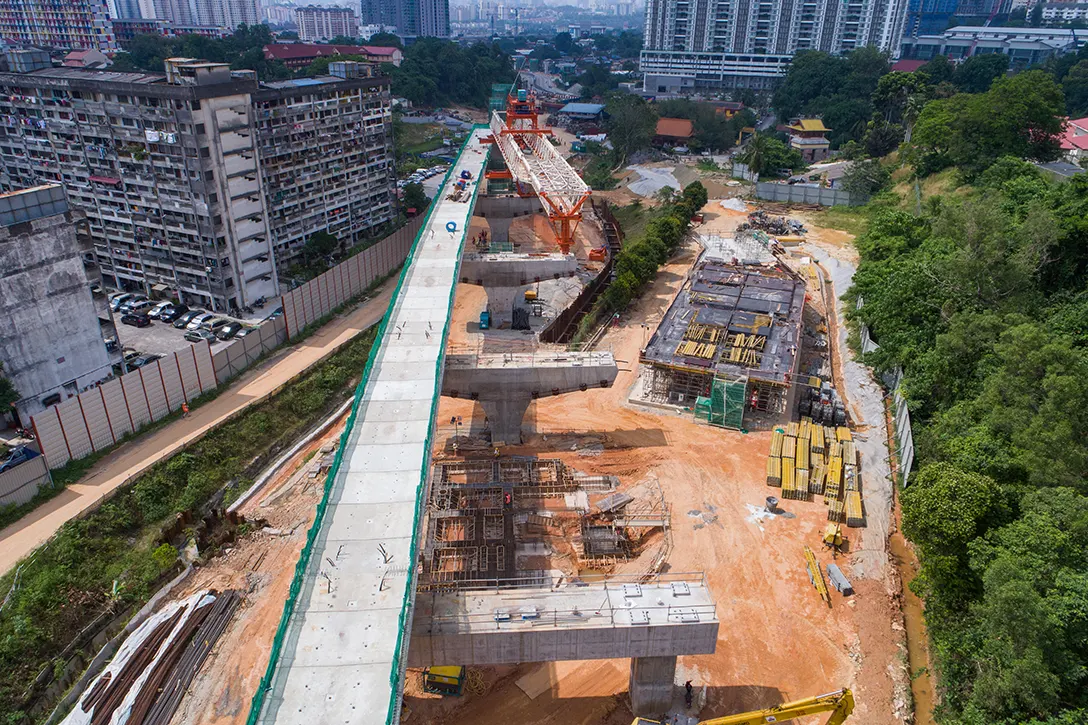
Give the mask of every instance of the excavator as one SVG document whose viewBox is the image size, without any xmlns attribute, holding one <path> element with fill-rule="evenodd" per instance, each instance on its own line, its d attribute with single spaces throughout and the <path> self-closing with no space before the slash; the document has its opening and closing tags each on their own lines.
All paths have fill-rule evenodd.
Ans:
<svg viewBox="0 0 1088 725">
<path fill-rule="evenodd" d="M 804 716 L 827 712 L 832 712 L 825 725 L 842 725 L 853 711 L 855 702 L 851 690 L 843 689 L 830 693 L 786 703 L 770 708 L 701 721 L 697 725 L 763 725 L 767 723 L 782 723 Z M 636 718 L 631 725 L 668 725 L 668 723 L 644 718 Z"/>
</svg>

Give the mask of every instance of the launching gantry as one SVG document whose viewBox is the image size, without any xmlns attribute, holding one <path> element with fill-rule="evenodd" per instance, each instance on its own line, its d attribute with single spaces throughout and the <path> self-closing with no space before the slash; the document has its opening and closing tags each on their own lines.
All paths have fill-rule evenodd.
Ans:
<svg viewBox="0 0 1088 725">
<path fill-rule="evenodd" d="M 529 186 L 540 200 L 556 235 L 562 253 L 569 254 L 575 229 L 582 218 L 581 207 L 591 194 L 590 188 L 559 153 L 546 137 L 553 133 L 550 128 L 540 126 L 535 95 L 522 88 L 508 95 L 505 119 L 501 118 L 498 111 L 493 113 L 490 124 L 494 142 L 502 154 L 510 175 L 519 186 Z"/>
</svg>

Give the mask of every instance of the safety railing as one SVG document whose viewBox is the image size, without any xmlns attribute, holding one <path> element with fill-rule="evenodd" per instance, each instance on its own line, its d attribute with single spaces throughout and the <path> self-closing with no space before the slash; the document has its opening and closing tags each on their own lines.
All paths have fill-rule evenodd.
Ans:
<svg viewBox="0 0 1088 725">
<path fill-rule="evenodd" d="M 344 456 L 363 402 L 363 396 L 376 360 L 380 358 L 391 313 L 388 311 L 379 324 L 375 344 L 368 356 L 360 382 L 356 389 L 350 413 L 332 465 L 325 480 L 321 499 L 295 569 L 281 618 L 274 637 L 268 665 L 251 702 L 247 725 L 256 725 L 260 720 L 269 693 L 284 674 L 279 665 L 281 655 L 295 612 L 298 598 L 304 587 L 316 540 L 323 526 L 330 499 L 330 494 L 339 475 Z M 409 567 L 390 676 L 392 690 L 385 723 L 390 725 L 398 709 L 398 682 L 404 670 L 401 666 L 404 631 L 410 616 L 409 601 L 414 585 L 414 567 Z M 392 309 L 396 309 L 402 288 L 408 277 L 422 238 L 434 212 L 441 206 L 439 197 L 429 208 L 424 221 L 416 235 L 402 269 L 392 296 Z M 447 171 L 440 186 L 443 191 L 456 170 L 477 129 L 487 127 L 478 124 L 462 146 L 455 161 Z M 422 480 L 418 488 L 413 527 L 418 528 L 424 484 Z M 436 363 L 436 383 L 441 381 L 443 358 L 441 354 Z M 414 539 L 408 561 L 415 561 L 417 554 L 417 544 Z M 436 386 L 431 414 L 433 420 L 439 394 Z M 433 427 L 424 444 L 429 451 L 433 434 Z M 450 315 L 443 333 L 443 339 L 448 336 Z M 452 285 L 449 303 L 452 308 L 455 285 Z M 476 183 L 472 201 L 473 205 L 480 186 Z M 428 466 L 423 467 L 423 477 L 427 475 Z"/>
</svg>

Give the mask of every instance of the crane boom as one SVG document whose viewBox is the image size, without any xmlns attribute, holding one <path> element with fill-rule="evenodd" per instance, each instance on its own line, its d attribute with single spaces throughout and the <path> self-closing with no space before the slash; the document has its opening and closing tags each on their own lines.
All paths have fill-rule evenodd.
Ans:
<svg viewBox="0 0 1088 725">
<path fill-rule="evenodd" d="M 764 725 L 768 723 L 781 723 L 809 715 L 827 712 L 831 712 L 831 716 L 825 725 L 842 725 L 854 710 L 854 699 L 850 689 L 842 689 L 830 693 L 786 703 L 770 708 L 701 721 L 698 725 Z M 656 721 L 637 718 L 631 725 L 661 725 Z"/>
<path fill-rule="evenodd" d="M 514 179 L 531 187 L 541 201 L 552 225 L 563 253 L 568 253 L 573 239 L 574 231 L 581 219 L 581 207 L 591 193 L 590 188 L 559 153 L 546 137 L 552 131 L 540 127 L 534 96 L 521 90 L 519 95 L 510 95 L 505 119 L 501 118 L 498 111 L 493 113 L 490 124 L 494 139 Z"/>
</svg>

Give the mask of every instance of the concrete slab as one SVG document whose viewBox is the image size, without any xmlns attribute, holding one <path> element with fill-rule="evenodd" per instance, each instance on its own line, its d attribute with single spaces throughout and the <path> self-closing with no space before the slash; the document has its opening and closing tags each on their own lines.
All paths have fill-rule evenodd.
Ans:
<svg viewBox="0 0 1088 725">
<path fill-rule="evenodd" d="M 299 724 L 398 720 L 409 632 L 401 623 L 409 622 L 415 593 L 410 577 L 422 489 L 429 464 L 434 402 L 441 385 L 442 359 L 454 288 L 472 206 L 471 197 L 458 203 L 446 199 L 462 170 L 470 171 L 474 188 L 485 168 L 489 147 L 480 142 L 491 131 L 475 129 L 441 190 L 396 299 L 391 304 L 386 330 L 374 353 L 375 357 L 354 424 L 347 437 L 342 466 L 330 490 L 327 509 L 313 549 L 258 722 Z"/>
</svg>

